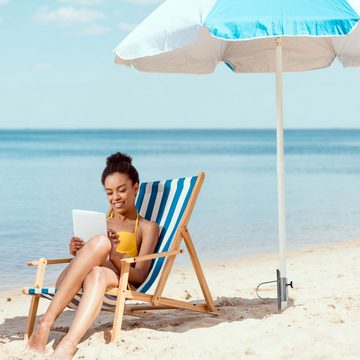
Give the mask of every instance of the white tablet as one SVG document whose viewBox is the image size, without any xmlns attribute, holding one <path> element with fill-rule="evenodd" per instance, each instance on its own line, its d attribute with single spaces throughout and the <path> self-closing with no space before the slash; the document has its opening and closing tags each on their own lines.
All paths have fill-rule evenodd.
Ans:
<svg viewBox="0 0 360 360">
<path fill-rule="evenodd" d="M 75 209 L 72 211 L 73 221 L 74 236 L 78 237 L 86 241 L 87 241 L 96 235 L 107 235 L 106 217 L 105 213 L 89 211 Z"/>
</svg>

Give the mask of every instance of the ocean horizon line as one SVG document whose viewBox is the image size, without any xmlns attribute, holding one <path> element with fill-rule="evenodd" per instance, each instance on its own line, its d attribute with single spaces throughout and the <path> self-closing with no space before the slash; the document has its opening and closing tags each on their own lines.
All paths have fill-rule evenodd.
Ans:
<svg viewBox="0 0 360 360">
<path fill-rule="evenodd" d="M 103 127 L 105 128 L 0 128 L 0 132 L 68 132 L 95 132 L 99 131 L 101 132 L 114 131 L 121 132 L 119 131 L 138 132 L 142 131 L 151 132 L 176 132 L 180 131 L 184 132 L 197 131 L 206 131 L 210 132 L 223 131 L 223 132 L 238 131 L 250 132 L 257 131 L 271 131 L 276 132 L 276 128 L 217 128 L 158 128 L 109 128 Z M 360 127 L 358 128 L 337 128 L 331 127 L 325 128 L 285 128 L 283 132 L 304 131 L 360 131 Z"/>
</svg>

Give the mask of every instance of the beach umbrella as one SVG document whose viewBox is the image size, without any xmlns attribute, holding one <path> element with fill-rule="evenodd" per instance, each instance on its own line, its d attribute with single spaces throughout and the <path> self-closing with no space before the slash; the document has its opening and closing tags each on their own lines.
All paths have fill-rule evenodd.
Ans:
<svg viewBox="0 0 360 360">
<path fill-rule="evenodd" d="M 211 73 L 219 63 L 224 62 L 234 73 L 267 73 L 272 72 L 276 74 L 277 161 L 279 242 L 280 262 L 278 273 L 278 294 L 279 308 L 286 309 L 288 299 L 286 269 L 286 242 L 284 164 L 282 77 L 283 72 L 312 70 L 327 67 L 337 58 L 344 67 L 360 66 L 360 0 L 195 0 L 166 0 L 123 40 L 115 49 L 115 63 L 131 66 L 141 71 L 202 74 Z"/>
</svg>

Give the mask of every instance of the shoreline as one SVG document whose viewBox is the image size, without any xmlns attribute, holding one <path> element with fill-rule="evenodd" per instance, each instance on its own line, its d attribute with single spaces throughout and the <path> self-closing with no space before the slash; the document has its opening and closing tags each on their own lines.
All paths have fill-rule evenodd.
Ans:
<svg viewBox="0 0 360 360">
<path fill-rule="evenodd" d="M 304 247 L 288 251 L 287 260 L 288 281 L 294 280 L 294 289 L 289 290 L 289 307 L 280 314 L 277 310 L 277 301 L 261 300 L 256 297 L 255 289 L 258 283 L 274 279 L 279 257 L 276 252 L 247 256 L 229 260 L 226 264 L 214 261 L 203 263 L 204 273 L 216 305 L 222 312 L 217 317 L 178 310 L 164 310 L 147 319 L 140 319 L 128 316 L 124 317 L 123 329 L 119 343 L 107 343 L 113 314 L 102 312 L 81 341 L 74 359 L 111 359 L 127 355 L 136 360 L 145 357 L 160 359 L 182 359 L 187 356 L 193 359 L 216 358 L 273 359 L 337 359 L 342 358 L 357 359 L 360 350 L 357 335 L 360 331 L 360 290 L 358 286 L 360 254 L 360 238 Z M 0 331 L 1 335 L 0 358 L 34 360 L 33 354 L 24 353 L 24 343 L 22 339 L 30 298 L 13 290 L 0 293 Z M 190 267 L 176 266 L 163 295 L 183 300 L 194 301 L 202 298 L 201 290 L 196 283 L 196 277 Z M 53 347 L 69 328 L 74 312 L 67 309 L 54 325 L 46 351 L 51 352 Z M 262 288 L 261 295 L 268 298 L 276 295 L 276 286 L 269 285 Z M 38 314 L 43 313 L 48 305 L 47 301 L 41 299 Z"/>
</svg>

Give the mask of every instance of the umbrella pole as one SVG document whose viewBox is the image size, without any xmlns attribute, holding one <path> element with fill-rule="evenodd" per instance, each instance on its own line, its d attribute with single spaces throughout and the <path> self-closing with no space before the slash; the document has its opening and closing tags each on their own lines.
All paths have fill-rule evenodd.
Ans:
<svg viewBox="0 0 360 360">
<path fill-rule="evenodd" d="M 286 240 L 285 205 L 285 182 L 284 175 L 285 171 L 284 160 L 284 145 L 283 122 L 283 100 L 282 77 L 283 70 L 282 59 L 282 38 L 275 38 L 276 60 L 276 101 L 277 123 L 277 177 L 278 199 L 278 215 L 279 237 L 280 272 L 278 275 L 278 306 L 280 311 L 286 308 L 288 303 L 287 283 L 286 272 Z"/>
</svg>

